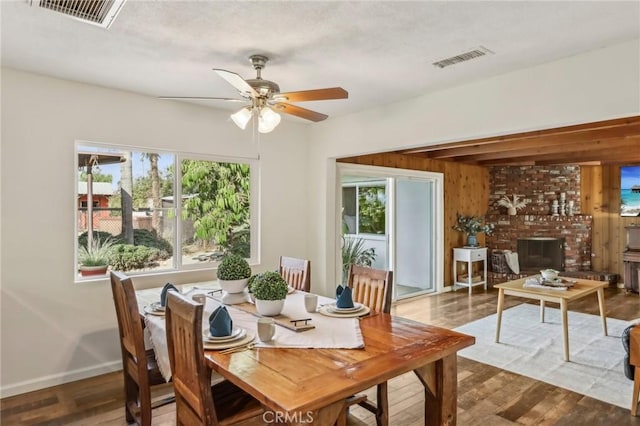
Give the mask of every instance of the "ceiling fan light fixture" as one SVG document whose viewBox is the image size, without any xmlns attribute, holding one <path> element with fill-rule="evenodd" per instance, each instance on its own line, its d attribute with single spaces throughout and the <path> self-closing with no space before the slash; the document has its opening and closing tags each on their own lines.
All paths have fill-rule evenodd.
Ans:
<svg viewBox="0 0 640 426">
<path fill-rule="evenodd" d="M 261 108 L 259 118 L 258 131 L 261 133 L 268 133 L 274 130 L 279 124 L 281 120 L 281 115 L 273 111 L 274 110 L 266 106 Z"/>
<path fill-rule="evenodd" d="M 233 121 L 240 129 L 244 130 L 252 117 L 252 113 L 250 107 L 245 107 L 234 113 L 230 117 Z"/>
</svg>

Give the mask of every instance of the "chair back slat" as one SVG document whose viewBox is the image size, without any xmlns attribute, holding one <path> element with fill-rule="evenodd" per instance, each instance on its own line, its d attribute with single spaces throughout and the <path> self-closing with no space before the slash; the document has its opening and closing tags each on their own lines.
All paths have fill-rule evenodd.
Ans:
<svg viewBox="0 0 640 426">
<path fill-rule="evenodd" d="M 391 290 L 393 283 L 393 275 L 391 271 L 381 270 L 356 265 L 352 265 L 350 269 L 348 281 L 348 286 L 352 289 L 354 301 L 365 305 L 374 311 L 386 313 L 390 313 L 391 307 Z"/>
<path fill-rule="evenodd" d="M 178 425 L 189 425 L 193 424 L 212 425 L 218 424 L 210 384 L 211 370 L 207 365 L 204 358 L 202 331 L 203 306 L 190 300 L 175 292 L 168 292 L 166 315 L 167 339 L 170 362 L 176 398 L 176 416 Z"/>
<path fill-rule="evenodd" d="M 309 292 L 310 290 L 310 262 L 309 260 L 280 256 L 279 273 L 289 285 L 298 290 Z"/>
</svg>

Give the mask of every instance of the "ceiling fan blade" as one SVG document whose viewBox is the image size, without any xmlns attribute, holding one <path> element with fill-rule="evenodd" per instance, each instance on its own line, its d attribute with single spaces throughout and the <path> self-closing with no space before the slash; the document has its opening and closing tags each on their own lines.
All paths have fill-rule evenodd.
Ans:
<svg viewBox="0 0 640 426">
<path fill-rule="evenodd" d="M 257 92 L 239 75 L 235 73 L 226 70 L 218 69 L 213 69 L 218 75 L 224 79 L 239 91 L 241 95 L 250 98 L 255 98 L 259 96 Z"/>
<path fill-rule="evenodd" d="M 294 105 L 281 102 L 277 102 L 273 106 L 276 110 L 276 111 L 285 113 L 316 122 L 325 120 L 329 116 L 324 114 L 320 113 Z"/>
<path fill-rule="evenodd" d="M 159 99 L 174 100 L 219 100 L 235 102 L 247 102 L 247 100 L 245 99 L 230 98 L 216 97 L 188 97 L 166 96 L 160 96 Z"/>
<path fill-rule="evenodd" d="M 287 101 L 291 102 L 312 101 L 325 100 L 340 99 L 344 99 L 348 98 L 348 92 L 340 87 L 332 87 L 334 88 L 329 88 L 301 91 L 281 93 L 274 95 L 273 99 L 277 101 Z"/>
</svg>

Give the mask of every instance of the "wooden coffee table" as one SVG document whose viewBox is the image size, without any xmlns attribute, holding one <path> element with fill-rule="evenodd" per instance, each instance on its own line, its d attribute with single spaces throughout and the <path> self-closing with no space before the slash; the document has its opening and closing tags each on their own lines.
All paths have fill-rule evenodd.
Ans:
<svg viewBox="0 0 640 426">
<path fill-rule="evenodd" d="M 546 302 L 560 303 L 563 332 L 564 360 L 569 362 L 568 322 L 567 319 L 567 306 L 569 302 L 584 297 L 593 293 L 597 293 L 598 301 L 604 336 L 607 336 L 607 330 L 604 297 L 604 288 L 608 286 L 608 282 L 569 278 L 577 282 L 574 286 L 564 291 L 550 289 L 530 288 L 522 288 L 525 280 L 532 277 L 526 277 L 493 286 L 499 289 L 497 311 L 497 324 L 495 341 L 498 343 L 500 334 L 502 313 L 504 304 L 504 294 L 508 295 L 531 299 L 540 301 L 540 321 L 544 323 L 544 311 Z"/>
</svg>

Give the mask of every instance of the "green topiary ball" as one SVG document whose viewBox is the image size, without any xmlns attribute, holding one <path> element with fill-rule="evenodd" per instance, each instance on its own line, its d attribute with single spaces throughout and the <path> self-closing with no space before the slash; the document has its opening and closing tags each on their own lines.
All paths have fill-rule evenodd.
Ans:
<svg viewBox="0 0 640 426">
<path fill-rule="evenodd" d="M 237 255 L 231 254 L 225 256 L 218 267 L 217 275 L 219 279 L 228 281 L 246 279 L 251 276 L 251 269 L 246 259 Z"/>
<path fill-rule="evenodd" d="M 250 291 L 256 299 L 263 300 L 280 300 L 285 299 L 288 292 L 288 285 L 278 272 L 268 271 L 254 276 L 251 285 Z"/>
</svg>

